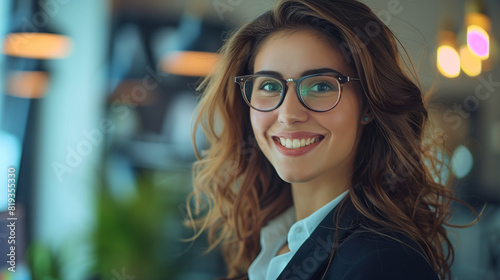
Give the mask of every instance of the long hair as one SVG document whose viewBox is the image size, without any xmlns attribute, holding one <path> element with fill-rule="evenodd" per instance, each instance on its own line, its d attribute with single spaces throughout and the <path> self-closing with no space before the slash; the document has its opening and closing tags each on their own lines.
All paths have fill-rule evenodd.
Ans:
<svg viewBox="0 0 500 280">
<path fill-rule="evenodd" d="M 251 127 L 249 108 L 244 102 L 234 80 L 237 75 L 251 74 L 255 56 L 264 40 L 277 31 L 314 30 L 335 41 L 360 80 L 363 92 L 363 103 L 374 119 L 364 127 L 357 151 L 349 193 L 349 197 L 356 210 L 378 227 L 373 231 L 388 229 L 405 234 L 418 243 L 431 266 L 444 279 L 449 276 L 449 270 L 453 257 L 453 249 L 444 228 L 451 215 L 449 207 L 454 198 L 451 190 L 435 179 L 440 165 L 432 155 L 432 145 L 423 145 L 423 134 L 428 117 L 423 96 L 414 72 L 408 72 L 399 53 L 397 39 L 384 23 L 364 4 L 350 0 L 280 0 L 272 11 L 267 12 L 242 27 L 229 38 L 220 51 L 220 59 L 214 71 L 204 79 L 199 88 L 202 94 L 194 119 L 193 140 L 198 159 L 193 168 L 194 189 L 188 199 L 188 222 L 195 230 L 195 238 L 207 230 L 211 250 L 220 246 L 228 268 L 228 278 L 246 278 L 246 271 L 260 251 L 260 230 L 268 222 L 292 205 L 290 184 L 283 181 L 257 146 Z M 209 144 L 200 153 L 195 141 L 196 129 L 201 127 Z"/>
</svg>

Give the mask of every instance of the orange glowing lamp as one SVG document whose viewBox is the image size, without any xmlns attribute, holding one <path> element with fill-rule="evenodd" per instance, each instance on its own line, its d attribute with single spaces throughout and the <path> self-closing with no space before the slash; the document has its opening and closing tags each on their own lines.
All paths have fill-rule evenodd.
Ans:
<svg viewBox="0 0 500 280">
<path fill-rule="evenodd" d="M 475 77 L 481 74 L 482 68 L 482 62 L 480 58 L 475 55 L 467 45 L 465 45 L 460 48 L 460 58 L 461 68 L 464 73 L 471 77 Z"/>
<path fill-rule="evenodd" d="M 35 98 L 35 99 L 44 97 L 48 87 L 49 81 L 49 74 L 44 71 L 13 71 L 8 74 L 7 83 L 7 94 L 21 98 Z"/>
<path fill-rule="evenodd" d="M 20 33 L 11 33 L 6 36 L 3 47 L 3 53 L 10 56 L 21 57 L 35 59 L 46 59 L 63 58 L 68 56 L 71 50 L 72 43 L 69 37 L 62 35 L 50 33 L 24 32 Z"/>
<path fill-rule="evenodd" d="M 165 72 L 177 75 L 199 77 L 207 75 L 215 66 L 219 58 L 218 54 L 209 52 L 189 51 L 175 51 L 169 53 L 163 58 L 161 63 L 162 69 Z"/>
</svg>

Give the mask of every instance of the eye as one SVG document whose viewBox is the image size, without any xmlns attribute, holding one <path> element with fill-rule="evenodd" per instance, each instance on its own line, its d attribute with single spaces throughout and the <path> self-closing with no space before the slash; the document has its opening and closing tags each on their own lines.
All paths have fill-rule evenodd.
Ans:
<svg viewBox="0 0 500 280">
<path fill-rule="evenodd" d="M 319 82 L 315 84 L 314 84 L 308 88 L 308 91 L 321 92 L 330 91 L 336 89 L 330 84 L 326 82 Z"/>
<path fill-rule="evenodd" d="M 272 92 L 280 91 L 282 90 L 282 86 L 279 82 L 271 80 L 267 80 L 269 81 L 265 81 L 260 85 L 259 89 L 262 90 Z"/>
</svg>

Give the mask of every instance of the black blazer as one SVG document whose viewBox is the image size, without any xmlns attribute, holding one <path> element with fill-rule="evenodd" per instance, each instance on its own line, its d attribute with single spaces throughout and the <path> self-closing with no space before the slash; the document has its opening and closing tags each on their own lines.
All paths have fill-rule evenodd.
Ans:
<svg viewBox="0 0 500 280">
<path fill-rule="evenodd" d="M 355 208 L 348 198 L 342 207 L 339 224 L 335 225 L 336 213 L 340 207 L 335 207 L 323 220 L 299 249 L 277 279 L 284 280 L 324 279 L 331 280 L 420 280 L 424 279 L 439 280 L 437 274 L 432 268 L 422 253 L 417 244 L 405 235 L 389 231 L 384 232 L 385 236 L 367 230 L 367 222 L 363 222 L 362 216 Z M 330 255 L 334 240 L 335 230 L 338 226 L 338 244 L 330 263 Z"/>
</svg>

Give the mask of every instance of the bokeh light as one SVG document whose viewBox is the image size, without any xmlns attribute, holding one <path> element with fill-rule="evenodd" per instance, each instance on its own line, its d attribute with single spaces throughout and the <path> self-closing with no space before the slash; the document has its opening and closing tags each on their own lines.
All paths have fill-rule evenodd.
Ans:
<svg viewBox="0 0 500 280">
<path fill-rule="evenodd" d="M 481 59 L 487 59 L 489 56 L 489 36 L 487 32 L 481 27 L 477 25 L 472 25 L 467 28 L 467 44 L 471 51 Z"/>
<path fill-rule="evenodd" d="M 40 59 L 62 58 L 66 57 L 70 54 L 72 43 L 70 38 L 62 35 L 45 33 L 34 33 L 26 32 L 24 33 L 12 33 L 7 35 L 4 42 L 3 51 L 6 54 L 12 56 L 29 58 Z"/>
<path fill-rule="evenodd" d="M 13 71 L 8 75 L 7 84 L 7 93 L 10 95 L 22 98 L 42 98 L 45 94 L 48 87 L 49 81 L 49 76 L 47 72 L 39 71 Z"/>
<path fill-rule="evenodd" d="M 455 149 L 455 150 L 452 157 L 451 162 L 452 171 L 457 178 L 462 178 L 466 176 L 471 171 L 474 162 L 473 157 L 471 153 L 465 146 L 461 145 Z"/>
<path fill-rule="evenodd" d="M 177 75 L 201 77 L 207 75 L 214 67 L 218 59 L 218 54 L 214 53 L 207 52 L 193 51 L 175 51 L 177 52 L 172 52 L 166 55 L 162 62 L 162 68 L 165 72 Z"/>
<path fill-rule="evenodd" d="M 448 45 L 443 45 L 438 48 L 437 53 L 437 65 L 440 72 L 444 76 L 449 78 L 453 78 L 458 76 L 460 72 L 460 58 L 458 52 L 452 47 Z"/>
<path fill-rule="evenodd" d="M 468 46 L 465 45 L 460 48 L 460 55 L 461 67 L 464 73 L 466 73 L 468 76 L 473 77 L 477 76 L 481 73 L 482 69 L 482 62 L 477 56 L 472 53 Z"/>
</svg>

